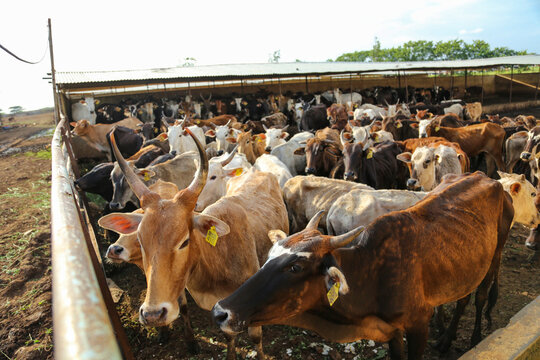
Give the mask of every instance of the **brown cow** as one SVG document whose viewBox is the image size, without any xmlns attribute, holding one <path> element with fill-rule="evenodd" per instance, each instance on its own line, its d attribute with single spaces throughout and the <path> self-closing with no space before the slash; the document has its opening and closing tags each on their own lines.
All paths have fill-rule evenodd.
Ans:
<svg viewBox="0 0 540 360">
<path fill-rule="evenodd" d="M 440 126 L 437 121 L 432 121 L 426 128 L 427 136 L 438 136 L 443 137 L 452 142 L 456 142 L 469 157 L 475 156 L 482 152 L 489 154 L 495 162 L 499 170 L 505 171 L 505 164 L 502 155 L 505 136 L 505 132 L 503 128 L 495 124 L 489 123 L 478 124 L 460 128 L 452 128 Z M 489 169 L 487 174 L 491 176 L 494 170 Z"/>
<path fill-rule="evenodd" d="M 186 301 L 183 292 L 187 288 L 197 304 L 204 309 L 210 310 L 217 301 L 227 296 L 258 270 L 271 245 L 266 233 L 276 227 L 288 233 L 287 213 L 276 178 L 267 173 L 252 170 L 242 176 L 229 180 L 227 195 L 208 207 L 201 214 L 194 211 L 197 200 L 207 180 L 208 162 L 203 147 L 192 132 L 186 130 L 196 143 L 201 160 L 201 164 L 191 184 L 177 193 L 172 200 L 164 199 L 158 194 L 150 190 L 121 156 L 113 139 L 112 144 L 114 152 L 129 184 L 140 201 L 144 214 L 131 214 L 117 213 L 110 217 L 108 226 L 121 234 L 129 234 L 137 230 L 147 282 L 146 298 L 139 312 L 140 323 L 151 326 L 166 326 L 177 318 L 180 310 L 183 317 L 187 317 Z M 257 353 L 263 358 L 261 327 L 250 329 L 251 338 L 257 343 Z M 231 337 L 228 347 L 228 359 L 235 358 L 235 338 Z M 177 306 L 179 297 L 182 302 L 182 310 Z"/>
<path fill-rule="evenodd" d="M 258 157 L 265 153 L 266 142 L 265 141 L 265 135 L 263 134 L 252 135 L 251 131 L 238 134 L 236 141 L 238 144 L 238 153 L 244 154 L 249 162 L 253 165 Z M 233 142 L 233 141 L 230 137 L 226 140 Z"/>
<path fill-rule="evenodd" d="M 192 125 L 196 125 L 200 127 L 213 127 L 217 125 L 219 126 L 228 125 L 231 127 L 234 127 L 234 124 L 238 122 L 234 115 L 230 115 L 224 114 L 226 115 L 219 115 L 219 116 L 204 120 L 200 119 L 188 119 L 183 123 L 183 127 L 191 126 Z"/>
<path fill-rule="evenodd" d="M 464 114 L 468 116 L 468 117 L 471 121 L 476 122 L 480 120 L 482 113 L 482 106 L 480 102 L 476 102 L 472 103 L 467 103 L 464 108 Z"/>
<path fill-rule="evenodd" d="M 347 127 L 348 116 L 347 111 L 345 105 L 339 104 L 332 104 L 327 110 L 327 115 L 331 125 L 331 128 L 340 131 Z"/>
<path fill-rule="evenodd" d="M 340 141 L 339 133 L 336 129 L 325 128 L 316 132 L 315 137 L 308 139 L 305 148 L 300 148 L 295 151 L 294 154 L 299 155 L 306 155 L 306 174 L 310 175 L 325 176 L 329 176 L 338 164 L 342 158 L 342 151 L 343 147 Z"/>
<path fill-rule="evenodd" d="M 322 235 L 316 228 L 322 213 L 314 217 L 302 232 L 289 236 L 278 231 L 268 233 L 274 244 L 264 265 L 259 271 L 230 296 L 218 302 L 212 310 L 213 318 L 223 331 L 229 334 L 236 334 L 248 326 L 272 324 L 286 324 L 314 330 L 331 341 L 348 342 L 362 339 L 389 342 L 391 359 L 404 359 L 403 332 L 407 335 L 408 359 L 421 359 L 427 342 L 429 321 L 436 306 L 457 300 L 461 311 L 474 290 L 478 288 L 476 296 L 476 322 L 471 343 L 476 344 L 481 338 L 480 322 L 490 286 L 497 280 L 503 248 L 508 236 L 513 216 L 513 208 L 509 195 L 504 192 L 502 185 L 480 173 L 471 174 L 447 176 L 442 183 L 422 200 L 410 208 L 380 216 L 365 229 L 361 226 L 339 236 Z M 443 337 L 452 341 L 461 312 Z M 349 245 L 360 233 L 359 240 Z"/>
</svg>

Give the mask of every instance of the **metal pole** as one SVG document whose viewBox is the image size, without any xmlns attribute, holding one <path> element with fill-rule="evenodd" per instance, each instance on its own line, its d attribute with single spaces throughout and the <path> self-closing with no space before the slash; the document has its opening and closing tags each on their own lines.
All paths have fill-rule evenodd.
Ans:
<svg viewBox="0 0 540 360">
<path fill-rule="evenodd" d="M 451 99 L 453 99 L 454 91 L 454 72 L 455 71 L 451 70 Z"/>
<path fill-rule="evenodd" d="M 484 69 L 482 69 L 481 78 L 481 99 L 480 101 L 483 106 L 484 98 Z"/>
<path fill-rule="evenodd" d="M 398 89 L 402 88 L 401 87 L 401 78 L 400 71 L 397 71 L 398 79 Z"/>
<path fill-rule="evenodd" d="M 307 94 L 309 94 L 308 82 L 308 78 L 306 75 L 305 79 L 306 93 Z"/>
<path fill-rule="evenodd" d="M 59 113 L 59 109 L 57 93 L 56 84 L 55 74 L 54 57 L 53 48 L 52 33 L 51 20 L 49 17 L 48 20 L 49 44 L 50 59 L 51 63 L 51 68 L 52 84 L 53 90 L 54 108 L 54 112 L 55 124 L 57 125 L 60 120 Z"/>
<path fill-rule="evenodd" d="M 352 80 L 352 74 L 350 74 L 350 95 L 351 103 L 353 98 Z"/>
<path fill-rule="evenodd" d="M 405 98 L 405 103 L 409 103 L 409 97 L 408 90 L 407 77 L 405 72 L 404 74 L 404 78 L 405 90 L 405 94 L 406 100 Z"/>
<path fill-rule="evenodd" d="M 467 77 L 468 73 L 466 68 L 465 71 L 464 86 L 465 90 L 464 88 L 465 92 L 464 90 L 464 98 L 467 90 Z"/>
<path fill-rule="evenodd" d="M 513 84 L 513 64 L 511 67 L 511 79 L 509 93 L 509 103 L 513 102 L 512 101 Z"/>
</svg>

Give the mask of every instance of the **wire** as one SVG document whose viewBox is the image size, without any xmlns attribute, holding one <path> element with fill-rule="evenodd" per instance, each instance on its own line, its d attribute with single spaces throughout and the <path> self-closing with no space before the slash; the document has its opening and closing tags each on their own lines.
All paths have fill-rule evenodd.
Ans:
<svg viewBox="0 0 540 360">
<path fill-rule="evenodd" d="M 47 43 L 43 55 L 39 61 L 35 62 L 28 61 L 21 58 L 6 48 L 1 44 L 0 43 L 0 48 L 9 54 L 14 57 L 18 60 L 29 64 L 36 64 L 41 63 L 44 59 L 46 55 L 48 48 L 48 41 L 50 40 L 47 40 Z"/>
</svg>

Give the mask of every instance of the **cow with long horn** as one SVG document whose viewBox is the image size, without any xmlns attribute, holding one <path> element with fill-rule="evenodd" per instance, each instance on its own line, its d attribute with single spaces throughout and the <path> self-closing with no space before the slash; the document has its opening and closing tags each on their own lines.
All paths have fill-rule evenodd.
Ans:
<svg viewBox="0 0 540 360">
<path fill-rule="evenodd" d="M 221 330 L 229 334 L 238 334 L 244 327 L 272 324 L 292 325 L 316 331 L 322 336 L 332 341 L 345 342 L 367 339 L 389 343 L 390 359 L 404 359 L 403 334 L 407 335 L 408 359 L 421 359 L 427 342 L 429 323 L 435 306 L 459 300 L 459 308 L 442 340 L 447 346 L 456 335 L 455 331 L 464 306 L 475 289 L 476 321 L 472 339 L 473 345 L 480 341 L 482 311 L 489 295 L 491 306 L 498 290 L 498 276 L 503 248 L 509 233 L 514 213 L 510 197 L 505 193 L 501 184 L 478 172 L 473 174 L 447 175 L 441 184 L 414 206 L 378 217 L 364 231 L 361 225 L 340 236 L 325 236 L 317 230 L 322 213 L 316 214 L 303 231 L 289 236 L 280 231 L 270 231 L 269 236 L 274 242 L 266 262 L 259 271 L 230 296 L 218 302 L 212 310 L 212 315 Z"/>
<path fill-rule="evenodd" d="M 117 149 L 116 143 L 111 139 L 112 147 L 129 184 L 140 201 L 144 214 L 118 213 L 109 217 L 107 223 L 102 225 L 121 234 L 130 234 L 136 231 L 141 248 L 143 268 L 147 281 L 147 293 L 139 313 L 140 322 L 149 326 L 164 326 L 169 324 L 181 314 L 186 324 L 186 336 L 190 349 L 196 350 L 197 345 L 190 327 L 184 291 L 188 290 L 195 301 L 202 309 L 210 310 L 216 302 L 230 294 L 258 270 L 272 244 L 267 236 L 268 231 L 276 227 L 288 233 L 287 212 L 281 196 L 281 190 L 275 178 L 266 173 L 253 171 L 229 181 L 226 196 L 199 213 L 194 211 L 199 196 L 206 183 L 208 168 L 208 161 L 203 147 L 191 131 L 185 130 L 193 138 L 197 146 L 201 161 L 193 180 L 187 188 L 181 190 L 171 199 L 164 199 L 150 190 L 128 165 Z M 256 342 L 258 355 L 263 357 L 262 342 L 262 331 L 260 327 L 249 328 L 250 337 Z M 229 337 L 228 359 L 235 358 L 235 337 Z"/>
</svg>

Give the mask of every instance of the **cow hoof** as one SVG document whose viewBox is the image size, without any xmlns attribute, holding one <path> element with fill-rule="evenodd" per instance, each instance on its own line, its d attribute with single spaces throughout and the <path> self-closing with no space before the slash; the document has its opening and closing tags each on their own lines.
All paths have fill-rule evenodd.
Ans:
<svg viewBox="0 0 540 360">
<path fill-rule="evenodd" d="M 477 345 L 482 340 L 482 336 L 480 334 L 476 335 L 474 333 L 473 336 L 471 338 L 471 348 Z"/>
<path fill-rule="evenodd" d="M 195 340 L 191 340 L 193 341 L 187 341 L 187 348 L 189 353 L 193 355 L 196 355 L 200 353 L 201 349 L 201 348 L 197 341 Z"/>
<path fill-rule="evenodd" d="M 444 353 L 448 352 L 449 348 L 450 348 L 452 340 L 452 338 L 446 334 L 444 334 L 444 335 L 440 337 L 435 346 L 435 347 L 440 353 Z"/>
</svg>

